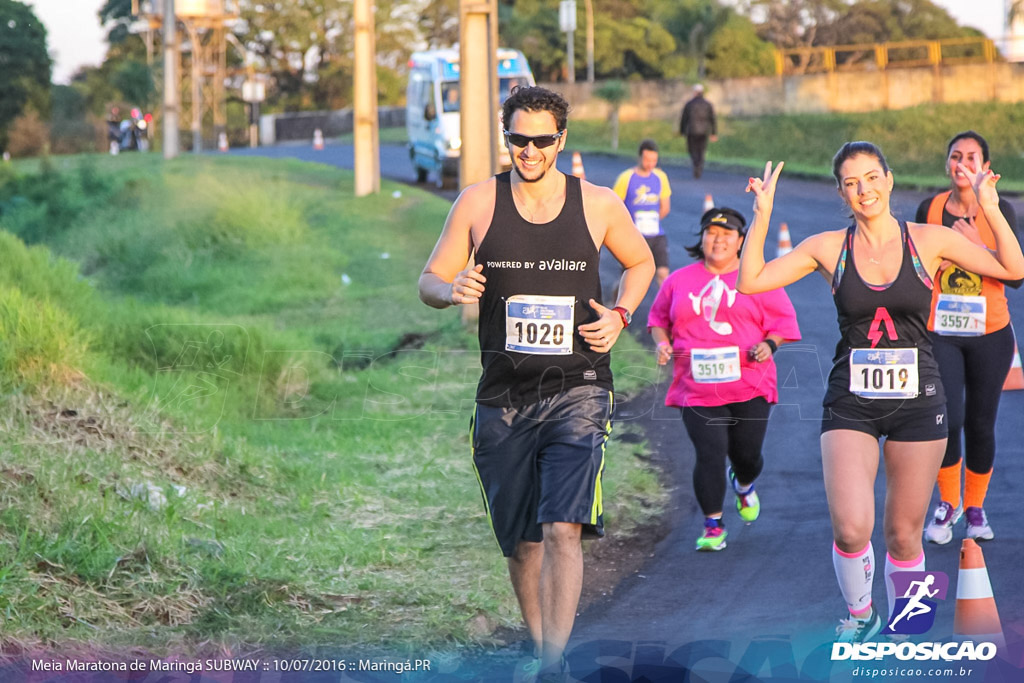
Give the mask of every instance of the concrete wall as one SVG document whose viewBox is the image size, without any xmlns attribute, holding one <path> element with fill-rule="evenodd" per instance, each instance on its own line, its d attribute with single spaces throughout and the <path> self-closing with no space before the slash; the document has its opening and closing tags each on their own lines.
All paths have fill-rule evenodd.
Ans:
<svg viewBox="0 0 1024 683">
<path fill-rule="evenodd" d="M 277 142 L 299 140 L 311 141 L 315 130 L 319 128 L 325 137 L 336 137 L 353 131 L 353 114 L 351 109 L 322 112 L 299 112 L 264 115 L 260 117 L 260 144 L 273 144 Z M 379 127 L 401 127 L 405 125 L 405 107 L 378 107 Z"/>
<path fill-rule="evenodd" d="M 721 115 L 748 116 L 787 113 L 861 112 L 889 109 L 900 109 L 928 103 L 983 102 L 987 101 L 1024 102 L 1024 63 L 985 63 L 929 67 L 824 73 L 816 74 L 756 77 L 706 81 L 707 95 Z M 682 106 L 691 95 L 691 86 L 681 81 L 640 81 L 627 83 L 632 95 L 620 107 L 621 120 L 678 120 Z M 571 105 L 573 118 L 591 119 L 608 117 L 609 105 L 592 93 L 598 85 L 578 82 L 574 84 L 556 83 L 542 85 L 565 95 Z"/>
</svg>

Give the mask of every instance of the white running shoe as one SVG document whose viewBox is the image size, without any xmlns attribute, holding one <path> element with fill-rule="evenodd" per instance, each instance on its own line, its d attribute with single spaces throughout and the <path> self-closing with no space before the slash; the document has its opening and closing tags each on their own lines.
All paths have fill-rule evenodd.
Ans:
<svg viewBox="0 0 1024 683">
<path fill-rule="evenodd" d="M 926 528 L 924 534 L 926 539 L 931 542 L 942 545 L 949 543 L 953 537 L 953 526 L 965 515 L 962 505 L 954 509 L 950 503 L 943 501 L 937 507 L 931 522 Z"/>
<path fill-rule="evenodd" d="M 966 507 L 967 529 L 966 534 L 968 538 L 979 540 L 993 540 L 994 534 L 987 520 L 987 516 L 982 507 Z"/>
</svg>

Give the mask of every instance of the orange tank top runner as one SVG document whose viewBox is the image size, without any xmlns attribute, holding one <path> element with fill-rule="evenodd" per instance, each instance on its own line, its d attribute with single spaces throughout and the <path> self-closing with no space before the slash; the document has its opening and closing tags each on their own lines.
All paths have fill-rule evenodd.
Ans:
<svg viewBox="0 0 1024 683">
<path fill-rule="evenodd" d="M 940 329 L 936 330 L 936 311 L 942 297 L 947 300 L 951 295 L 955 297 L 982 297 L 984 301 L 984 331 L 980 329 L 980 321 L 975 315 L 966 325 L 979 327 L 976 331 L 965 328 L 963 334 L 987 334 L 1000 330 L 1010 323 L 1010 316 L 1004 291 L 1005 287 L 1001 281 L 966 271 L 955 266 L 951 266 L 939 271 L 935 279 L 937 286 L 933 288 L 930 314 L 927 329 L 941 333 L 956 334 L 947 324 L 948 316 L 942 316 L 939 322 Z M 932 200 L 927 213 L 927 222 L 931 224 L 942 225 L 942 212 L 952 191 L 946 191 L 935 196 Z M 996 245 L 993 233 L 983 213 L 979 213 L 974 219 L 980 237 L 987 248 L 994 249 Z M 965 316 L 958 319 L 966 322 Z M 958 321 L 957 325 L 965 324 Z"/>
</svg>

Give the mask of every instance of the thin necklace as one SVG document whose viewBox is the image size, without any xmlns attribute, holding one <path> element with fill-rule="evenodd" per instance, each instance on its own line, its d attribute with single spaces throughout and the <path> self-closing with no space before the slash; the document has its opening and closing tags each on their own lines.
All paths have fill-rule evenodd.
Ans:
<svg viewBox="0 0 1024 683">
<path fill-rule="evenodd" d="M 545 207 L 552 199 L 561 194 L 561 190 L 557 190 L 548 197 L 536 202 L 536 210 L 531 210 L 527 204 L 526 200 L 516 192 L 516 185 L 512 185 L 512 190 L 513 196 L 519 200 L 520 207 L 528 214 L 527 219 L 530 223 L 535 223 L 535 216 L 541 207 Z"/>
</svg>

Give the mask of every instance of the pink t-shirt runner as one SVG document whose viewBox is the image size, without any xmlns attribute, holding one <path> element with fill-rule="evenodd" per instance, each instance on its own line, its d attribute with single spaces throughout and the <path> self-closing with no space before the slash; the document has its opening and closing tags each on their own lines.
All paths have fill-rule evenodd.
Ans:
<svg viewBox="0 0 1024 683">
<path fill-rule="evenodd" d="M 778 402 L 777 377 L 774 359 L 761 363 L 751 360 L 747 352 L 771 333 L 787 341 L 795 341 L 801 338 L 794 307 L 783 289 L 751 295 L 739 294 L 736 289 L 738 270 L 719 275 L 708 272 L 701 261 L 673 272 L 664 282 L 649 313 L 648 328 L 659 327 L 669 330 L 674 356 L 673 379 L 665 400 L 667 406 L 715 406 L 748 401 L 760 395 L 773 404 Z M 707 349 L 738 346 L 740 354 L 740 379 L 721 383 L 697 383 L 692 376 L 690 348 Z"/>
</svg>

